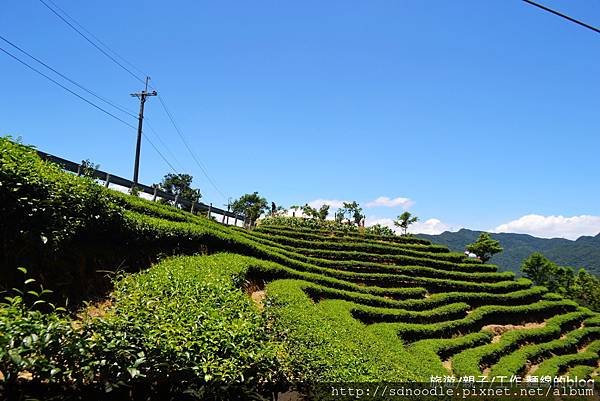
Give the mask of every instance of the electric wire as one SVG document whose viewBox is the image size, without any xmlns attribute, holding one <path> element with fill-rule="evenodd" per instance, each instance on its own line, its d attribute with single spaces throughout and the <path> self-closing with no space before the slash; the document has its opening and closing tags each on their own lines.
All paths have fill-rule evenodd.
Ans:
<svg viewBox="0 0 600 401">
<path fill-rule="evenodd" d="M 174 118 L 172 114 L 169 110 L 165 102 L 160 94 L 157 96 L 164 110 L 179 136 L 195 162 L 201 170 L 204 175 L 213 187 L 219 194 L 223 199 L 227 199 L 227 196 L 221 191 L 213 180 L 208 173 L 203 165 L 196 156 L 189 145 L 182 132 L 176 123 Z"/>
<path fill-rule="evenodd" d="M 0 46 L 0 51 L 1 51 L 21 64 L 45 78 L 86 103 L 131 128 L 137 130 L 135 126 L 129 123 L 115 115 L 75 92 L 33 66 L 22 60 L 5 49 Z M 177 173 L 177 171 L 169 161 L 148 137 L 148 136 L 142 133 L 144 137 L 150 144 L 162 159 L 173 171 Z"/>
<path fill-rule="evenodd" d="M 140 82 L 145 83 L 145 81 L 109 54 L 81 31 L 84 31 L 117 57 L 137 71 L 143 72 L 112 49 L 79 23 L 66 12 L 51 0 L 39 0 L 43 5 L 86 40 L 89 43 L 133 77 Z M 177 125 L 172 114 L 159 93 L 158 97 L 160 102 L 168 117 L 185 146 L 195 162 L 201 170 L 203 174 L 219 195 L 225 199 L 227 198 L 215 183 L 189 145 L 183 134 Z M 164 143 L 156 131 L 150 127 L 160 141 L 169 153 L 173 154 Z M 47 3 L 52 4 L 73 22 L 72 24 Z M 155 86 L 149 85 L 151 89 L 156 90 Z M 73 24 L 77 25 L 81 29 L 77 29 Z"/>
<path fill-rule="evenodd" d="M 522 0 L 525 2 L 548 12 L 561 17 L 574 23 L 589 29 L 597 33 L 600 33 L 600 29 L 571 17 L 567 15 L 542 5 L 530 0 Z"/>
<path fill-rule="evenodd" d="M 98 99 L 105 103 L 126 114 L 134 118 L 138 117 L 131 111 L 121 106 L 117 105 L 103 97 L 85 87 L 57 70 L 33 55 L 26 51 L 22 48 L 0 35 L 0 39 L 29 57 L 53 72 L 77 87 Z"/>
<path fill-rule="evenodd" d="M 82 100 L 90 105 L 131 128 L 137 129 L 135 126 L 116 116 L 110 112 L 101 107 L 65 86 L 55 80 L 51 77 L 12 54 L 8 51 L 1 47 L 0 46 L 0 50 L 23 65 L 49 80 L 63 89 Z"/>
<path fill-rule="evenodd" d="M 145 83 L 144 79 L 141 79 L 138 75 L 134 73 L 128 68 L 121 63 L 90 39 L 82 32 L 61 15 L 54 9 L 44 0 L 39 0 L 42 4 L 65 23 L 75 31 L 88 42 L 107 57 L 120 67 L 127 72 L 134 78 L 142 83 Z"/>
<path fill-rule="evenodd" d="M 128 60 L 112 49 L 104 42 L 93 33 L 88 30 L 74 18 L 62 8 L 58 5 L 52 0 L 45 0 L 48 2 L 55 8 L 57 9 L 71 21 L 81 29 L 89 35 L 97 42 L 114 55 L 140 74 L 146 76 L 147 74 L 130 62 Z"/>
</svg>

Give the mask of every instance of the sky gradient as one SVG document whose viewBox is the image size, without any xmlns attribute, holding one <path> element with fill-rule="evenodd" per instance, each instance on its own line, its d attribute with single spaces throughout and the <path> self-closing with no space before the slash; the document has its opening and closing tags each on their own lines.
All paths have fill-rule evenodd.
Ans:
<svg viewBox="0 0 600 401">
<path fill-rule="evenodd" d="M 256 191 L 283 206 L 308 202 L 354 200 L 365 206 L 368 222 L 386 223 L 406 209 L 421 217 L 416 230 L 432 233 L 462 227 L 574 238 L 600 232 L 599 136 L 600 36 L 517 0 L 473 1 L 383 1 L 223 2 L 95 1 L 53 0 L 83 26 L 148 75 L 167 104 L 190 146 L 224 197 L 209 182 L 184 145 L 155 97 L 147 101 L 146 117 L 161 139 L 147 128 L 145 132 L 178 171 L 192 173 L 205 201 L 219 205 L 244 193 Z M 131 177 L 136 131 L 98 111 L 0 52 L 0 134 L 10 134 L 45 151 L 75 161 L 89 158 L 114 174 Z M 0 6 L 0 34 L 69 77 L 136 114 L 139 103 L 128 94 L 141 89 L 141 84 L 85 41 L 36 0 L 6 0 Z M 600 2 L 547 0 L 542 3 L 594 25 L 600 25 Z M 145 140 L 142 148 L 141 183 L 158 182 L 170 169 Z M 0 46 L 27 61 L 35 63 L 0 40 Z M 111 110 L 135 126 L 135 118 Z M 390 202 L 375 202 L 385 196 Z M 410 201 L 393 203 L 399 197 Z"/>
</svg>

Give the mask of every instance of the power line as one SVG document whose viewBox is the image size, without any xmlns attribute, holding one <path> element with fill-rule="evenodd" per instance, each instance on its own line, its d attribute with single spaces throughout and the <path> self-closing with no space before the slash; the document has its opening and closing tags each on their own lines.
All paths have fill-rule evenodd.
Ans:
<svg viewBox="0 0 600 401">
<path fill-rule="evenodd" d="M 29 57 L 53 72 L 77 87 L 100 100 L 107 104 L 124 113 L 134 118 L 137 118 L 137 116 L 125 108 L 115 104 L 92 91 L 88 89 L 82 85 L 72 79 L 61 73 L 46 63 L 31 54 L 7 39 L 0 35 L 0 39 Z"/>
<path fill-rule="evenodd" d="M 82 100 L 91 106 L 99 110 L 129 127 L 136 130 L 135 126 L 118 117 L 72 90 L 41 71 L 22 60 L 5 49 L 0 46 L 0 51 L 1 51 L 21 64 L 33 71 L 42 76 L 71 94 Z M 144 136 L 146 139 L 163 160 L 173 171 L 177 173 L 177 171 L 164 155 L 160 151 L 150 139 L 145 134 Z"/>
<path fill-rule="evenodd" d="M 54 14 L 81 36 L 88 42 L 107 57 L 141 83 L 145 83 L 145 80 L 141 79 L 138 75 L 134 73 L 129 69 L 100 47 L 93 41 L 76 27 L 68 21 L 61 15 L 43 0 L 38 0 Z"/>
<path fill-rule="evenodd" d="M 174 167 L 169 161 L 160 151 L 150 139 L 146 134 L 142 133 L 142 135 L 150 144 L 158 154 L 169 167 L 177 174 L 178 174 L 178 171 Z"/>
<path fill-rule="evenodd" d="M 143 76 L 148 75 L 126 59 L 118 53 L 112 49 L 104 42 L 91 32 L 88 30 L 74 18 L 70 15 L 62 8 L 53 1 L 51 0 L 47 0 L 53 7 L 57 9 L 71 21 L 95 40 L 114 55 L 128 65 L 133 69 Z"/>
<path fill-rule="evenodd" d="M 195 162 L 201 170 L 204 175 L 208 180 L 213 187 L 220 195 L 223 199 L 227 199 L 227 198 L 212 179 L 189 145 L 183 134 L 176 123 L 173 116 L 166 105 L 162 97 L 159 94 L 158 98 L 163 108 L 166 113 L 179 136 Z"/>
<path fill-rule="evenodd" d="M 169 154 L 172 160 L 181 168 L 182 166 L 181 162 L 179 161 L 177 157 L 171 150 L 167 144 L 163 141 L 161 137 L 156 130 L 150 123 L 148 117 L 145 117 L 145 124 L 154 134 L 162 146 Z"/>
<path fill-rule="evenodd" d="M 522 0 L 529 4 L 551 13 L 558 16 L 591 30 L 597 33 L 600 33 L 600 29 L 578 20 L 567 15 L 559 12 L 537 3 L 530 0 Z"/>
<path fill-rule="evenodd" d="M 88 42 L 112 61 L 140 82 L 145 83 L 145 81 L 109 54 L 82 32 L 83 30 L 117 57 L 137 71 L 142 72 L 138 68 L 117 53 L 92 33 L 84 27 L 51 0 L 47 0 L 71 20 L 75 24 L 81 28 L 81 30 L 78 29 L 61 15 L 44 0 L 38 0 L 47 8 L 81 36 Z M 172 114 L 171 114 L 161 96 L 158 97 L 162 106 L 178 134 L 197 165 L 210 183 L 221 196 L 225 199 L 226 197 L 209 175 L 205 168 L 196 156 L 187 142 L 181 131 L 177 125 Z M 156 134 L 158 138 L 162 142 L 158 133 L 151 128 Z M 150 85 L 151 89 L 155 90 L 156 88 Z"/>
<path fill-rule="evenodd" d="M 133 125 L 116 116 L 110 112 L 99 106 L 68 88 L 52 78 L 11 53 L 4 49 L 5 48 L 0 47 L 0 50 L 9 56 L 30 69 L 49 80 L 60 87 L 97 109 L 126 125 L 133 129 L 137 128 Z"/>
</svg>

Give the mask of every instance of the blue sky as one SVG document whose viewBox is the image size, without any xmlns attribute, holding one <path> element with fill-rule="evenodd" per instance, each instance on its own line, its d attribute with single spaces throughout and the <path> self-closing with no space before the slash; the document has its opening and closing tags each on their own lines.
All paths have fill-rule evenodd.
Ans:
<svg viewBox="0 0 600 401">
<path fill-rule="evenodd" d="M 397 202 L 421 218 L 418 230 L 430 232 L 463 227 L 569 237 L 600 232 L 599 140 L 600 36 L 517 0 L 475 1 L 381 1 L 225 2 L 93 1 L 53 0 L 119 54 L 150 75 L 192 148 L 226 197 L 256 191 L 284 206 L 319 200 L 356 200 L 365 205 L 380 197 L 411 199 L 408 203 Z M 0 53 L 0 133 L 17 136 L 43 150 L 75 161 L 89 158 L 114 174 L 131 177 L 136 132 L 98 111 Z M 128 94 L 141 89 L 141 84 L 87 43 L 36 0 L 6 0 L 0 6 L 0 34 L 78 82 L 136 113 L 138 105 Z M 180 172 L 191 172 L 206 201 L 221 205 L 226 202 L 207 180 L 185 148 L 155 97 L 147 102 L 146 116 L 170 150 L 166 150 L 150 130 L 145 132 Z M 600 26 L 600 2 L 545 0 L 544 4 Z M 157 182 L 170 170 L 148 143 L 144 141 L 140 176 L 143 183 Z M 369 221 L 386 223 L 404 210 L 401 206 L 365 208 Z M 0 46 L 26 59 L 1 41 Z M 134 118 L 117 114 L 134 124 Z"/>
</svg>

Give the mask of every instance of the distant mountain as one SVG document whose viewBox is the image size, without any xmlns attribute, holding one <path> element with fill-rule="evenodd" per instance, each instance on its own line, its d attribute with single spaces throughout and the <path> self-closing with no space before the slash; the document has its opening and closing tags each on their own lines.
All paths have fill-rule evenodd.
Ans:
<svg viewBox="0 0 600 401">
<path fill-rule="evenodd" d="M 593 237 L 589 236 L 583 236 L 574 241 L 560 238 L 544 239 L 525 234 L 503 233 L 492 233 L 492 237 L 500 242 L 504 249 L 502 253 L 495 255 L 490 262 L 496 264 L 503 270 L 513 271 L 518 274 L 523 259 L 527 258 L 532 252 L 540 252 L 554 262 L 560 265 L 573 267 L 577 270 L 582 267 L 600 276 L 600 234 Z M 481 232 L 464 229 L 454 232 L 447 232 L 437 235 L 418 234 L 415 236 L 430 240 L 430 242 L 446 245 L 453 251 L 464 251 L 467 244 L 474 242 Z"/>
</svg>

